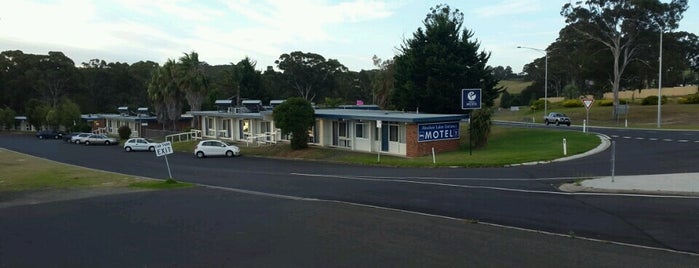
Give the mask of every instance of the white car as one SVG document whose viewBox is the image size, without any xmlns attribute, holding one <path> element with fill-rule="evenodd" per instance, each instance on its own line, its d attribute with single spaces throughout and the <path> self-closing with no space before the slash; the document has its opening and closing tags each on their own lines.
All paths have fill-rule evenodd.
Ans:
<svg viewBox="0 0 699 268">
<path fill-rule="evenodd" d="M 155 148 L 157 144 L 147 139 L 143 138 L 131 138 L 124 143 L 123 147 L 126 152 L 135 151 L 151 151 L 151 152 L 155 151 Z"/>
<path fill-rule="evenodd" d="M 194 149 L 194 155 L 199 158 L 210 156 L 224 156 L 231 157 L 240 155 L 240 148 L 234 145 L 230 145 L 224 142 L 216 140 L 203 140 L 196 145 Z"/>
</svg>

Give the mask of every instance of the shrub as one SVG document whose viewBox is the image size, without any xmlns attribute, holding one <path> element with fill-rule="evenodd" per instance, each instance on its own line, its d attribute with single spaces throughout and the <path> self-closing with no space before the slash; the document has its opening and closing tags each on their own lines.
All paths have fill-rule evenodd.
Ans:
<svg viewBox="0 0 699 268">
<path fill-rule="evenodd" d="M 649 96 L 642 99 L 641 105 L 655 105 L 659 104 L 657 102 L 658 97 L 656 96 Z M 667 97 L 663 95 L 661 98 L 661 104 L 665 104 L 667 101 Z"/>
<path fill-rule="evenodd" d="M 598 106 L 612 106 L 613 104 L 613 100 L 605 99 L 596 101 L 598 104 Z"/>
<path fill-rule="evenodd" d="M 699 93 L 691 95 L 679 98 L 678 103 L 681 104 L 699 104 Z"/>
<path fill-rule="evenodd" d="M 535 110 L 543 110 L 545 105 L 545 100 L 535 100 L 537 101 L 533 101 L 530 105 L 530 109 Z"/>
<path fill-rule="evenodd" d="M 567 108 L 578 107 L 584 107 L 584 105 L 581 100 L 577 99 L 567 99 L 569 100 L 565 100 L 562 102 L 562 106 Z"/>
<path fill-rule="evenodd" d="M 132 131 L 131 130 L 127 125 L 124 125 L 118 128 L 119 137 L 123 140 L 129 139 L 131 135 Z"/>
</svg>

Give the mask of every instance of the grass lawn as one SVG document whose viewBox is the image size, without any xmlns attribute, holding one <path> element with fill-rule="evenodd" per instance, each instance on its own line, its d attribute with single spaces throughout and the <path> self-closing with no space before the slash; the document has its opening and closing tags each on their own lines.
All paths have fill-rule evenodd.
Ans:
<svg viewBox="0 0 699 268">
<path fill-rule="evenodd" d="M 153 185 L 163 184 L 163 181 L 151 180 L 139 177 L 99 171 L 63 164 L 27 155 L 0 149 L 0 169 L 3 171 L 0 174 L 0 192 L 11 191 L 40 190 L 60 189 L 83 188 L 112 188 L 129 187 L 153 189 Z M 184 183 L 178 183 L 186 187 Z"/>
<path fill-rule="evenodd" d="M 542 129 L 521 129 L 517 128 L 493 127 L 488 146 L 474 150 L 469 156 L 467 125 L 462 125 L 461 151 L 442 153 L 436 154 L 436 163 L 432 164 L 432 155 L 413 158 L 408 158 L 385 155 L 381 155 L 379 163 L 377 153 L 367 153 L 353 152 L 348 150 L 324 148 L 312 146 L 303 150 L 291 150 L 288 143 L 279 143 L 275 145 L 265 145 L 259 146 L 253 145 L 237 144 L 241 149 L 242 156 L 258 156 L 325 161 L 367 165 L 381 165 L 411 167 L 453 166 L 472 167 L 501 166 L 534 161 L 551 160 L 564 157 L 562 149 L 562 140 L 566 137 L 568 148 L 568 155 L 585 152 L 594 148 L 599 145 L 599 138 L 594 135 L 585 134 L 580 132 Z M 191 141 L 174 143 L 172 148 L 176 151 L 191 153 L 196 142 Z"/>
</svg>

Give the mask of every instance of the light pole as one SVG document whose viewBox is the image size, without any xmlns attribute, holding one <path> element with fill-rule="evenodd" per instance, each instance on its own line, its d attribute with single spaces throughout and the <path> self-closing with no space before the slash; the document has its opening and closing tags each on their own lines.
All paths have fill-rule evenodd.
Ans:
<svg viewBox="0 0 699 268">
<path fill-rule="evenodd" d="M 660 28 L 660 35 L 659 56 L 659 62 L 658 85 L 657 116 L 657 128 L 661 128 L 661 99 L 662 77 L 662 52 L 663 34 L 663 30 L 664 29 Z"/>
<path fill-rule="evenodd" d="M 548 89 L 547 91 L 548 83 L 548 51 L 545 49 L 540 49 L 528 47 L 518 46 L 517 48 L 529 49 L 532 50 L 544 53 L 545 57 L 545 79 L 544 83 L 545 88 L 545 92 L 544 101 L 545 99 L 544 106 L 544 116 L 548 115 L 547 111 L 547 107 L 548 99 L 547 95 Z"/>
</svg>

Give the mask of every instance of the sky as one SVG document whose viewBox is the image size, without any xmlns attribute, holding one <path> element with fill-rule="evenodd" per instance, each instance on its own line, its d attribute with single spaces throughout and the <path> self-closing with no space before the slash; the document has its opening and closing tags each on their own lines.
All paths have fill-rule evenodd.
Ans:
<svg viewBox="0 0 699 268">
<path fill-rule="evenodd" d="M 317 53 L 328 59 L 336 59 L 353 71 L 375 69 L 371 56 L 388 59 L 399 53 L 400 46 L 420 27 L 424 28 L 423 21 L 430 8 L 442 3 L 464 12 L 464 27 L 472 31 L 480 44 L 480 50 L 492 53 L 488 64 L 492 66 L 511 66 L 514 72 L 520 72 L 525 64 L 543 56 L 543 52 L 519 48 L 518 46 L 544 49 L 556 39 L 559 31 L 566 25 L 559 9 L 569 0 L 472 0 L 450 1 L 398 0 L 234 0 L 228 1 L 140 0 L 0 0 L 0 51 L 20 50 L 26 53 L 47 55 L 49 51 L 61 51 L 78 65 L 93 59 L 131 63 L 148 59 L 162 65 L 168 59 L 177 59 L 185 53 L 198 52 L 200 60 L 212 65 L 236 63 L 247 56 L 258 63 L 255 69 L 262 70 L 274 64 L 281 54 L 299 51 Z M 691 1 L 678 30 L 699 34 L 699 7 L 693 7 Z"/>
</svg>

